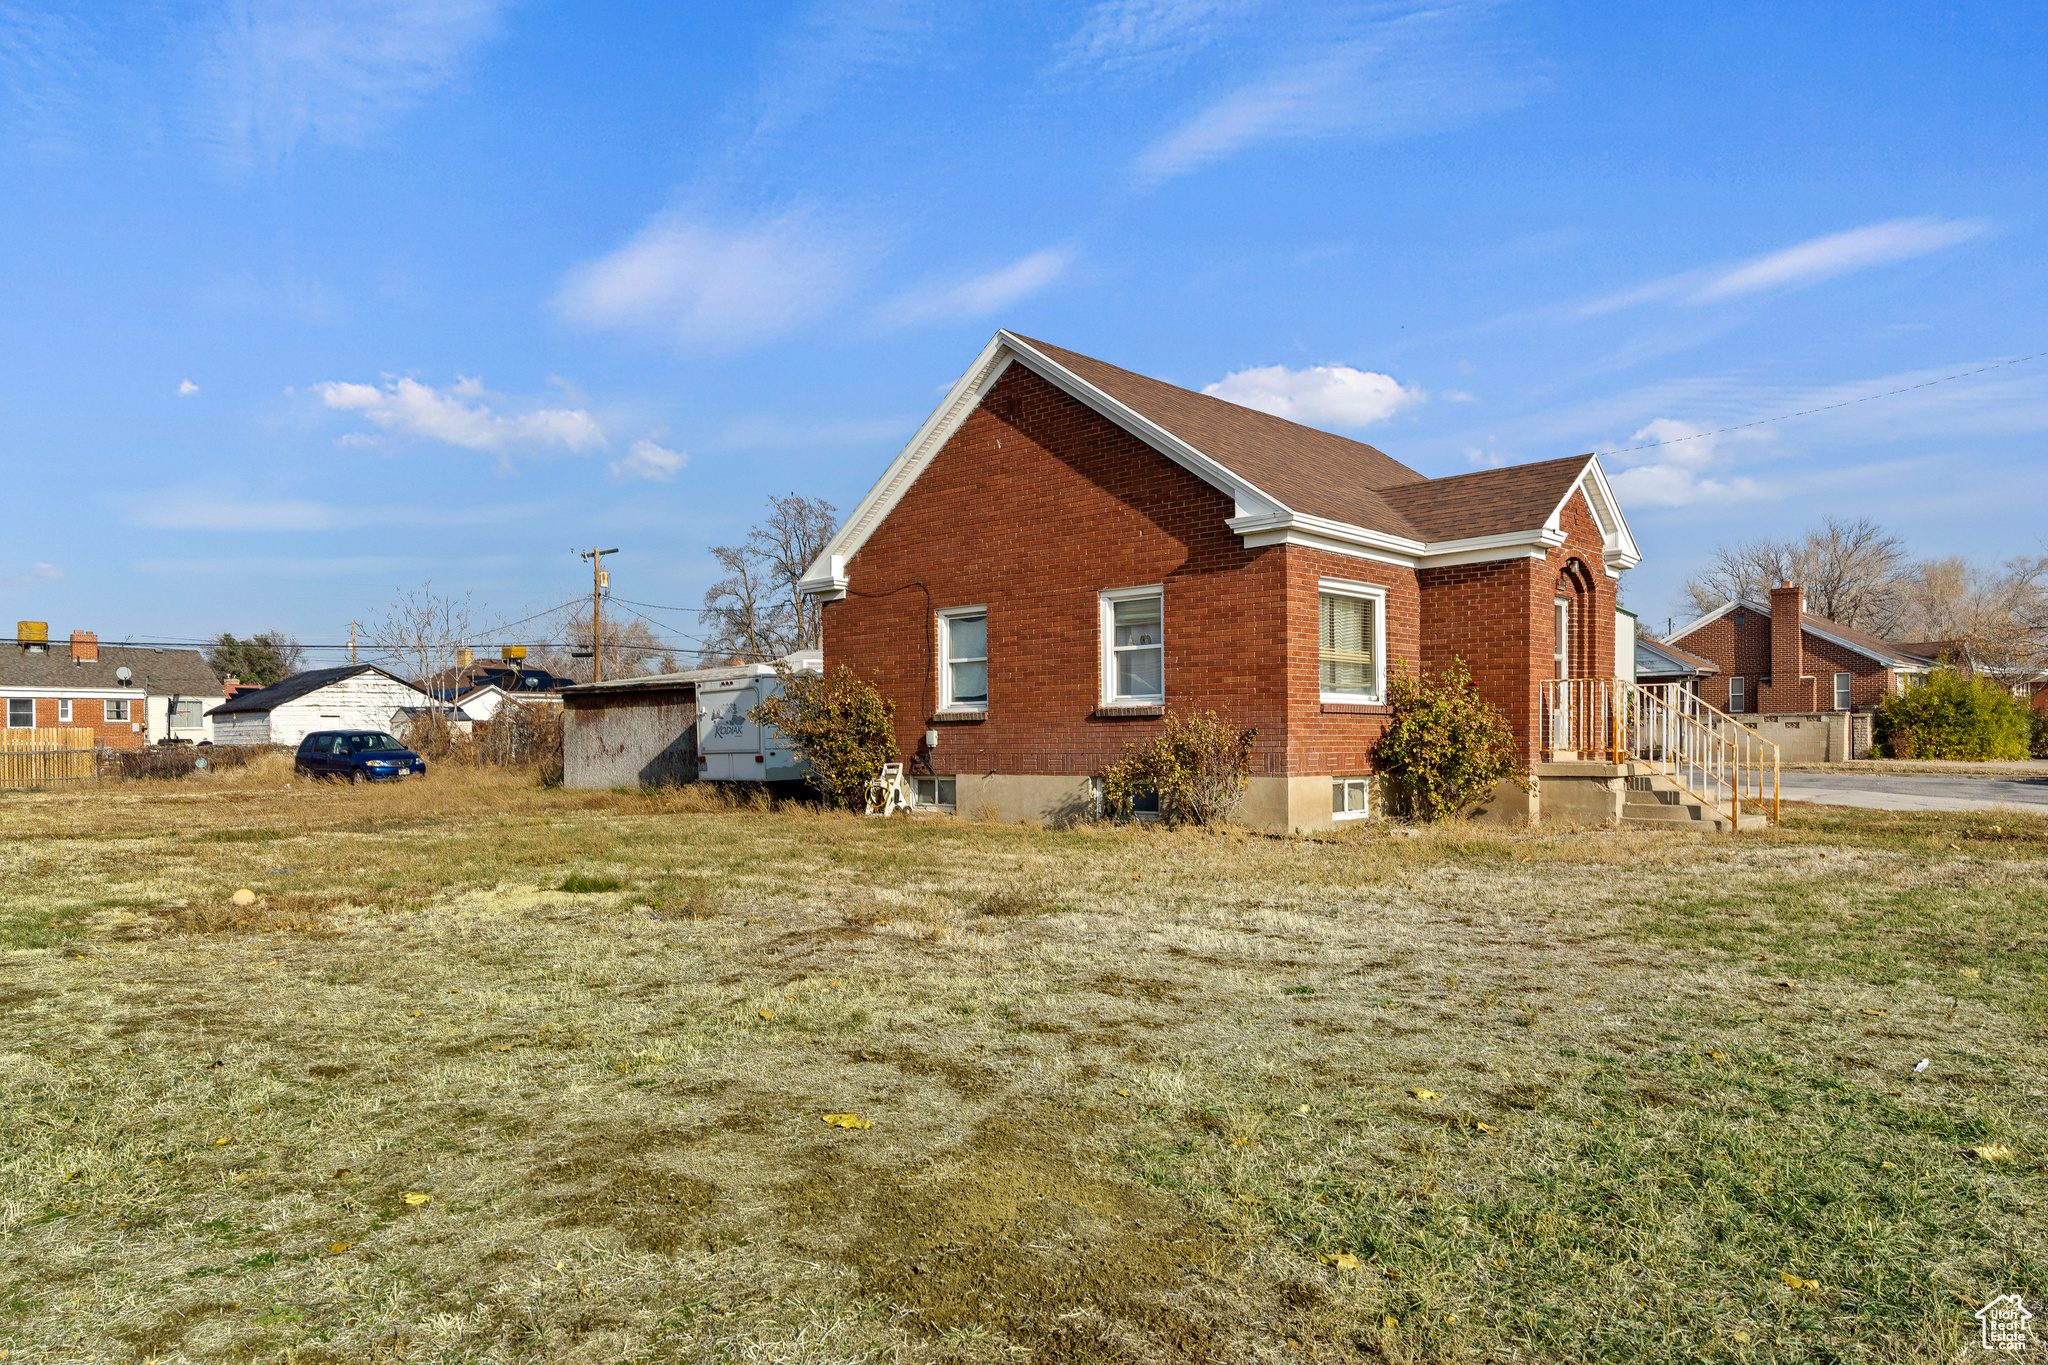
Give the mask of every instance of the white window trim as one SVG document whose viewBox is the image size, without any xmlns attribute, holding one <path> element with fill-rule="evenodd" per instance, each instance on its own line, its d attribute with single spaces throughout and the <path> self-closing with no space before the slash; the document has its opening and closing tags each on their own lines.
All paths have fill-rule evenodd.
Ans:
<svg viewBox="0 0 2048 1365">
<path fill-rule="evenodd" d="M 116 716 L 113 712 L 113 707 L 128 707 L 130 702 L 129 698 L 106 698 L 101 701 L 103 723 L 128 723 L 130 717 L 125 714 Z"/>
<path fill-rule="evenodd" d="M 935 612 L 935 627 L 937 636 L 936 655 L 939 661 L 939 676 L 937 681 L 939 701 L 938 712 L 985 713 L 988 709 L 988 701 L 960 703 L 954 702 L 951 695 L 951 660 L 949 656 L 950 636 L 947 622 L 956 617 L 988 616 L 986 605 L 945 608 Z"/>
<path fill-rule="evenodd" d="M 1850 709 L 1849 703 L 1853 703 L 1853 677 L 1850 673 L 1836 672 L 1833 678 L 1833 695 L 1834 709 L 1842 710 Z M 1848 695 L 1848 703 L 1844 699 L 1845 691 Z"/>
<path fill-rule="evenodd" d="M 1163 584 L 1102 591 L 1099 596 L 1099 647 L 1101 704 L 1105 706 L 1138 706 L 1165 705 L 1164 649 L 1162 645 L 1161 693 L 1151 696 L 1117 696 L 1114 639 L 1114 604 L 1120 601 L 1156 597 L 1161 599 L 1161 631 L 1163 639 L 1165 620 Z"/>
<path fill-rule="evenodd" d="M 58 720 L 60 724 L 68 724 L 72 722 L 72 713 L 73 709 L 72 700 L 68 698 L 59 698 L 58 703 Z"/>
<path fill-rule="evenodd" d="M 198 699 L 173 697 L 166 705 L 165 719 L 166 729 L 193 730 L 205 729 L 204 715 L 205 707 L 202 700 Z M 191 724 L 179 725 L 176 720 L 179 705 L 196 706 L 195 719 Z"/>
<path fill-rule="evenodd" d="M 7 698 L 7 705 L 6 728 L 35 728 L 34 698 Z M 13 703 L 27 700 L 29 707 L 29 724 L 25 726 L 17 726 L 13 719 Z"/>
<path fill-rule="evenodd" d="M 1739 675 L 1729 678 L 1730 687 L 1729 710 L 1731 714 L 1740 714 L 1745 712 L 1748 698 L 1745 679 Z"/>
<path fill-rule="evenodd" d="M 1371 787 L 1369 778 L 1360 776 L 1355 777 L 1332 776 L 1333 789 L 1339 783 L 1363 782 L 1364 786 L 1365 804 L 1360 810 L 1340 813 L 1333 811 L 1332 816 L 1333 821 L 1363 820 L 1370 817 Z"/>
<path fill-rule="evenodd" d="M 1367 694 L 1318 692 L 1324 704 L 1353 705 L 1383 705 L 1386 692 L 1386 666 L 1385 643 L 1387 590 L 1381 586 L 1344 580 L 1324 579 L 1318 583 L 1318 597 L 1324 593 L 1368 599 L 1374 602 L 1374 636 L 1372 644 L 1375 676 L 1373 690 Z M 1320 690 L 1320 600 L 1317 606 L 1318 626 L 1317 672 Z"/>
</svg>

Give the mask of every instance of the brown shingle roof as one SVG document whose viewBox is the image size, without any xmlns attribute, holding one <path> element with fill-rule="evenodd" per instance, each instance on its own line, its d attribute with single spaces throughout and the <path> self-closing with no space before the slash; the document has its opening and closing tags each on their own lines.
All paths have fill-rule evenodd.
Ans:
<svg viewBox="0 0 2048 1365">
<path fill-rule="evenodd" d="M 47 689 L 51 696 L 67 689 L 105 690 L 122 686 L 115 675 L 118 668 L 127 667 L 132 674 L 131 688 L 154 696 L 175 695 L 215 698 L 222 695 L 221 683 L 198 650 L 186 649 L 99 645 L 97 662 L 73 662 L 68 642 L 53 642 L 42 652 L 35 652 L 11 642 L 0 642 L 0 686 L 18 689 Z"/>
<path fill-rule="evenodd" d="M 1383 497 L 1415 527 L 1424 541 L 1443 541 L 1522 531 L 1542 525 L 1583 472 L 1591 456 L 1584 455 L 1422 481 L 1384 491 Z"/>
<path fill-rule="evenodd" d="M 1802 628 L 1810 629 L 1830 635 L 1849 645 L 1898 662 L 1920 662 L 1907 647 L 1886 641 L 1862 631 L 1810 613 L 1801 613 Z"/>
<path fill-rule="evenodd" d="M 1370 445 L 1153 379 L 1045 342 L 1014 334 L 1023 342 L 1300 513 L 1419 541 L 1442 541 L 1528 530 L 1541 526 L 1569 490 L 1591 457 L 1580 456 L 1430 480 Z"/>
</svg>

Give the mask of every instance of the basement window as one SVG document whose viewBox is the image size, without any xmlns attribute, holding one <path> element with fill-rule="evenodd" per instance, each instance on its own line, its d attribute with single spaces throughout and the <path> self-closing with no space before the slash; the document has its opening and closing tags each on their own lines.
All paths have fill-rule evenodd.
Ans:
<svg viewBox="0 0 2048 1365">
<path fill-rule="evenodd" d="M 1335 777 L 1333 781 L 1333 819 L 1341 821 L 1368 818 L 1368 779 L 1363 777 Z"/>
<path fill-rule="evenodd" d="M 956 778 L 949 776 L 918 777 L 914 779 L 916 797 L 918 806 L 931 806 L 938 809 L 953 810 L 957 808 L 957 791 Z"/>
</svg>

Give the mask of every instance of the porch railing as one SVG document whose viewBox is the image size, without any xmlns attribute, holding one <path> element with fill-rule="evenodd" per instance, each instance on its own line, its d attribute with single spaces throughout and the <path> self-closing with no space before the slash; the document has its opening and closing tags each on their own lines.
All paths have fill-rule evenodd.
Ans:
<svg viewBox="0 0 2048 1365">
<path fill-rule="evenodd" d="M 1642 764 L 1666 776 L 1689 795 L 1721 812 L 1739 830 L 1744 802 L 1769 812 L 1769 823 L 1778 823 L 1780 802 L 1780 747 L 1677 684 L 1641 686 L 1623 679 L 1577 678 L 1543 682 L 1541 748 L 1547 758 Z"/>
</svg>

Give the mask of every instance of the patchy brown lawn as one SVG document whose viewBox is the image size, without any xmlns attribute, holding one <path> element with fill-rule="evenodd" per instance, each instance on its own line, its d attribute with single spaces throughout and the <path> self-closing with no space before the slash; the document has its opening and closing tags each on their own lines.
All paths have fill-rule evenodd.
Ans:
<svg viewBox="0 0 2048 1365">
<path fill-rule="evenodd" d="M 2043 1026 L 2048 1023 L 2048 823 L 1813 810 L 1767 836 L 1353 831 L 1329 842 L 1113 828 L 1071 832 L 718 808 L 701 793 L 559 793 L 453 772 L 401 789 L 309 787 L 264 768 L 218 780 L 0 798 L 0 1346 L 11 1360 L 1079 1361 L 1584 1360 L 1947 1360 L 1974 1342 L 1973 1309 L 1998 1292 L 2044 1292 Z"/>
</svg>

